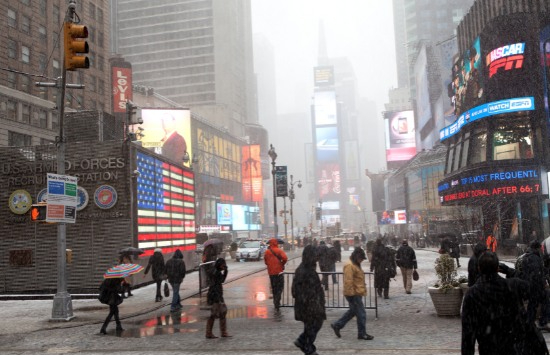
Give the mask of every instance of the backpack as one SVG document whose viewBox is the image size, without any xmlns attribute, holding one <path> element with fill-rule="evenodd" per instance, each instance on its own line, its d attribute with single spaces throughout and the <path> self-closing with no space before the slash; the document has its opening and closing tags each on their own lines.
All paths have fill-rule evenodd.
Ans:
<svg viewBox="0 0 550 355">
<path fill-rule="evenodd" d="M 526 255 L 528 254 L 526 253 L 524 253 L 517 258 L 515 265 L 516 275 L 520 278 L 525 280 L 527 279 L 524 274 L 524 267 L 523 263 Z"/>
</svg>

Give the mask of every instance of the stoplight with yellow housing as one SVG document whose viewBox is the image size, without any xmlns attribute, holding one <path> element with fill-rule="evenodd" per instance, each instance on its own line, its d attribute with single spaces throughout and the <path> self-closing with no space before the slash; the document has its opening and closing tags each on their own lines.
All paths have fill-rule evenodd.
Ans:
<svg viewBox="0 0 550 355">
<path fill-rule="evenodd" d="M 47 204 L 34 204 L 31 206 L 30 213 L 31 221 L 33 222 L 37 222 L 46 221 L 47 208 Z"/>
<path fill-rule="evenodd" d="M 64 65 L 66 70 L 75 70 L 79 68 L 90 68 L 90 63 L 88 57 L 81 55 L 84 54 L 89 53 L 89 48 L 88 44 L 84 39 L 88 37 L 88 31 L 86 26 L 82 25 L 77 25 L 73 23 L 67 22 L 64 25 Z"/>
</svg>

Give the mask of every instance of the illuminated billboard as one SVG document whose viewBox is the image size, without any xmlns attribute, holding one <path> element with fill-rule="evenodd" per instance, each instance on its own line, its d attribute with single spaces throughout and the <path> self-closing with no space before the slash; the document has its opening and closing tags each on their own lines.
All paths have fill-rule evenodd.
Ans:
<svg viewBox="0 0 550 355">
<path fill-rule="evenodd" d="M 314 85 L 317 87 L 326 86 L 330 86 L 334 85 L 334 71 L 332 66 L 320 66 L 314 68 Z"/>
<path fill-rule="evenodd" d="M 377 221 L 379 225 L 385 225 L 394 224 L 395 220 L 395 215 L 394 211 L 388 210 L 384 210 L 386 211 L 376 212 L 377 216 Z"/>
<path fill-rule="evenodd" d="M 410 111 L 402 111 L 389 113 L 385 121 L 386 147 L 386 161 L 390 162 L 395 161 L 405 161 L 411 159 L 416 153 L 415 131 L 414 114 L 412 110 Z"/>
<path fill-rule="evenodd" d="M 316 127 L 316 142 L 317 162 L 333 162 L 339 160 L 339 150 L 338 131 L 336 126 L 332 126 L 328 127 Z"/>
<path fill-rule="evenodd" d="M 457 116 L 466 110 L 482 102 L 484 94 L 483 85 L 484 83 L 482 73 L 482 59 L 480 41 L 478 36 L 469 48 L 459 57 L 452 70 L 452 82 L 451 87 L 454 98 L 455 115 Z"/>
<path fill-rule="evenodd" d="M 263 202 L 263 183 L 261 167 L 260 150 L 260 145 L 248 145 L 242 147 L 242 162 L 241 166 L 242 184 L 242 192 L 243 200 L 247 202 Z"/>
<path fill-rule="evenodd" d="M 407 217 L 406 210 L 395 210 L 394 213 L 394 223 L 397 224 L 406 224 L 407 222 Z"/>
<path fill-rule="evenodd" d="M 337 163 L 319 163 L 317 174 L 318 178 L 317 184 L 318 188 L 318 194 L 319 198 L 334 197 L 340 194 L 341 190 L 340 171 L 340 165 Z"/>
<path fill-rule="evenodd" d="M 337 114 L 336 95 L 335 91 L 318 91 L 314 93 L 314 110 L 315 124 L 316 126 L 325 125 L 333 125 L 337 123 Z"/>
<path fill-rule="evenodd" d="M 112 65 L 111 70 L 111 76 L 113 99 L 113 113 L 126 113 L 126 103 L 128 100 L 132 100 L 133 96 L 132 85 L 132 70 L 130 62 L 119 61 Z"/>
<path fill-rule="evenodd" d="M 140 126 L 143 130 L 143 136 L 139 138 L 143 147 L 153 150 L 154 152 L 162 155 L 179 165 L 183 165 L 184 156 L 186 152 L 191 156 L 191 124 L 190 111 L 187 109 L 155 109 L 146 108 L 142 109 L 143 122 Z"/>
<path fill-rule="evenodd" d="M 237 205 L 217 203 L 217 221 L 218 225 L 232 226 L 231 229 L 236 231 L 243 230 L 261 230 L 260 212 L 260 208 L 256 206 Z"/>
</svg>

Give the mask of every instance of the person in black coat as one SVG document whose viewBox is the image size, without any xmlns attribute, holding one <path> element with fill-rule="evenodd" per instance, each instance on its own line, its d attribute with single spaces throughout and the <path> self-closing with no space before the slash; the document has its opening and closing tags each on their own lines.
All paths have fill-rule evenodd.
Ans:
<svg viewBox="0 0 550 355">
<path fill-rule="evenodd" d="M 119 311 L 118 306 L 124 301 L 120 294 L 121 290 L 121 285 L 124 279 L 122 278 L 108 278 L 110 279 L 105 279 L 100 287 L 100 292 L 105 293 L 106 301 L 109 306 L 110 311 L 104 322 L 100 331 L 100 334 L 105 335 L 107 332 L 107 327 L 113 316 L 114 316 L 116 324 L 116 331 L 119 332 L 123 330 L 119 317 Z"/>
<path fill-rule="evenodd" d="M 212 339 L 218 337 L 213 334 L 213 328 L 216 317 L 220 319 L 220 329 L 222 337 L 230 337 L 227 331 L 227 322 L 226 318 L 227 308 L 226 308 L 223 296 L 223 284 L 227 278 L 228 270 L 227 265 L 224 258 L 218 258 L 215 263 L 214 268 L 212 268 L 210 278 L 212 282 L 208 290 L 207 297 L 207 304 L 212 306 L 210 316 L 207 321 L 206 332 L 206 338 Z"/>
<path fill-rule="evenodd" d="M 172 258 L 166 262 L 166 273 L 168 280 L 172 287 L 173 292 L 172 293 L 171 311 L 177 311 L 182 308 L 181 303 L 180 295 L 179 294 L 180 286 L 186 274 L 186 268 L 182 253 L 178 248 L 174 254 Z"/>
<path fill-rule="evenodd" d="M 164 258 L 162 253 L 162 249 L 156 248 L 153 255 L 149 259 L 148 264 L 144 272 L 144 279 L 147 274 L 152 267 L 152 277 L 155 282 L 157 287 L 156 290 L 156 295 L 155 302 L 160 302 L 163 298 L 161 294 L 161 288 L 162 282 L 165 277 L 165 263 Z"/>
<path fill-rule="evenodd" d="M 396 266 L 394 254 L 389 248 L 383 245 L 381 238 L 378 238 L 375 243 L 372 254 L 372 259 L 370 265 L 370 271 L 375 272 L 374 279 L 374 286 L 379 297 L 382 297 L 383 292 L 385 300 L 389 298 L 389 288 L 390 278 L 395 277 L 396 273 Z"/>
<path fill-rule="evenodd" d="M 478 242 L 474 247 L 473 254 L 470 258 L 468 264 L 468 286 L 470 287 L 474 285 L 477 280 L 479 276 L 478 264 L 478 260 L 481 254 L 485 252 L 487 249 L 484 243 Z"/>
<path fill-rule="evenodd" d="M 477 340 L 479 355 L 485 355 L 548 354 L 543 337 L 541 343 L 535 342 L 532 336 L 537 336 L 537 330 L 526 318 L 522 311 L 524 300 L 528 297 L 529 287 L 526 282 L 517 278 L 504 279 L 498 275 L 499 265 L 498 257 L 493 252 L 485 252 L 478 259 L 480 275 L 478 280 L 468 291 L 464 297 L 462 311 L 462 355 L 473 355 L 475 351 L 475 344 Z"/>
<path fill-rule="evenodd" d="M 529 247 L 526 253 L 518 258 L 522 262 L 517 262 L 516 271 L 516 276 L 528 282 L 530 291 L 529 294 L 528 308 L 527 309 L 529 321 L 534 323 L 536 316 L 538 306 L 541 305 L 541 315 L 539 321 L 539 325 L 544 328 L 547 326 L 547 304 L 545 288 L 546 282 L 545 270 L 541 254 L 541 246 L 540 242 L 535 240 L 531 242 Z"/>
<path fill-rule="evenodd" d="M 333 247 L 329 248 L 325 241 L 321 241 L 317 249 L 320 270 L 323 272 L 322 277 L 322 283 L 325 290 L 328 290 L 328 272 L 335 272 L 335 265 L 337 258 L 337 254 Z M 337 283 L 336 275 L 332 274 L 333 283 Z"/>
<path fill-rule="evenodd" d="M 338 240 L 337 240 L 333 242 L 333 246 L 337 254 L 337 262 L 341 262 L 341 253 L 342 249 L 341 242 Z"/>
<path fill-rule="evenodd" d="M 293 343 L 306 354 L 311 355 L 317 355 L 316 348 L 314 344 L 318 332 L 319 332 L 326 317 L 324 291 L 316 271 L 317 253 L 315 247 L 309 245 L 304 248 L 302 255 L 302 261 L 296 270 L 291 288 L 291 292 L 294 299 L 294 304 L 295 320 L 304 322 L 304 330 Z"/>
<path fill-rule="evenodd" d="M 402 242 L 402 244 L 397 251 L 395 258 L 396 258 L 396 265 L 399 266 L 401 271 L 403 280 L 403 284 L 407 294 L 412 294 L 412 288 L 413 270 L 417 270 L 417 262 L 415 252 L 408 244 L 408 242 L 405 238 Z"/>
</svg>

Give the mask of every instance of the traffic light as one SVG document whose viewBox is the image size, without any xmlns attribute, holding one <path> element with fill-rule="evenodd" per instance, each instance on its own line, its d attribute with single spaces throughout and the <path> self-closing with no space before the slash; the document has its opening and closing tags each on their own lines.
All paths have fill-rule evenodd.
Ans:
<svg viewBox="0 0 550 355">
<path fill-rule="evenodd" d="M 47 205 L 45 204 L 33 204 L 31 207 L 30 211 L 31 221 L 34 222 L 46 221 Z"/>
<path fill-rule="evenodd" d="M 89 58 L 80 54 L 90 53 L 88 43 L 84 39 L 88 37 L 88 31 L 86 26 L 82 25 L 77 25 L 73 23 L 67 22 L 64 25 L 64 65 L 66 70 L 74 70 L 78 68 L 90 68 Z"/>
</svg>

